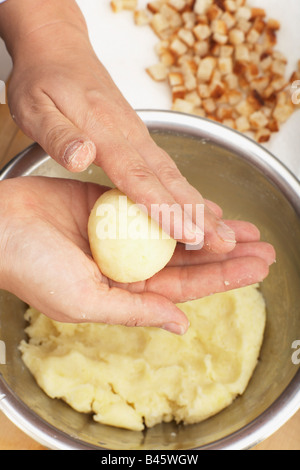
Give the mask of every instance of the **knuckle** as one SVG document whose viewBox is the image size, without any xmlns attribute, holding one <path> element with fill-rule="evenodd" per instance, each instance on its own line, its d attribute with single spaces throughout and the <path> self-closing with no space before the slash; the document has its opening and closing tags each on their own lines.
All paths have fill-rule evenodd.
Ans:
<svg viewBox="0 0 300 470">
<path fill-rule="evenodd" d="M 139 180 L 143 180 L 143 181 L 147 180 L 151 180 L 156 177 L 155 176 L 153 172 L 150 168 L 145 165 L 141 164 L 137 165 L 135 165 L 130 168 L 129 169 L 129 174 L 135 178 Z"/>
<path fill-rule="evenodd" d="M 58 150 L 61 144 L 61 140 L 62 136 L 65 136 L 65 133 L 66 129 L 64 124 L 59 124 L 58 122 L 55 126 L 51 125 L 48 127 L 46 123 L 44 128 L 48 130 L 45 131 L 45 143 L 47 147 L 48 148 L 55 149 L 54 151 Z M 65 149 L 61 149 L 62 152 Z"/>
</svg>

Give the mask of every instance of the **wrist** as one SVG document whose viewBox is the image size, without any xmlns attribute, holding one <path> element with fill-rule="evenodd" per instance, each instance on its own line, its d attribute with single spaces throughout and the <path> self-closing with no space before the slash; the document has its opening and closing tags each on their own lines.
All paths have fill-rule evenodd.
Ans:
<svg viewBox="0 0 300 470">
<path fill-rule="evenodd" d="M 42 0 L 8 0 L 0 6 L 0 34 L 3 38 L 6 44 L 8 50 L 14 60 L 19 48 L 30 36 L 34 36 L 35 32 L 50 30 L 48 34 L 53 35 L 52 29 L 62 29 L 67 25 L 76 29 L 87 35 L 87 29 L 85 20 L 79 8 L 74 0 Z"/>
</svg>

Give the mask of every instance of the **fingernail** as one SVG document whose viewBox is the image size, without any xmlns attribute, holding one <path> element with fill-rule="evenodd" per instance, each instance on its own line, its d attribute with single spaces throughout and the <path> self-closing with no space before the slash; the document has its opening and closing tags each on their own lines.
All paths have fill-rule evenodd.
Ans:
<svg viewBox="0 0 300 470">
<path fill-rule="evenodd" d="M 80 171 L 85 169 L 92 163 L 94 159 L 96 154 L 96 150 L 95 145 L 92 141 L 76 141 L 69 144 L 64 154 L 63 159 L 64 161 L 71 170 Z"/>
<path fill-rule="evenodd" d="M 184 335 L 186 331 L 185 327 L 182 325 L 174 323 L 167 323 L 163 325 L 162 326 L 161 328 L 169 332 L 179 335 Z"/>
<path fill-rule="evenodd" d="M 236 242 L 235 233 L 222 221 L 218 221 L 217 226 L 217 230 L 216 228 L 217 233 L 221 239 L 225 242 L 229 243 L 236 244 Z"/>
</svg>

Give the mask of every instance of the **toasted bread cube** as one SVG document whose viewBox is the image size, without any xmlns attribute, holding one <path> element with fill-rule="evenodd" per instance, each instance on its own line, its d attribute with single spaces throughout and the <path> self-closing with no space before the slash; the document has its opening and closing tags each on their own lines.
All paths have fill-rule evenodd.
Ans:
<svg viewBox="0 0 300 470">
<path fill-rule="evenodd" d="M 233 129 L 236 129 L 236 123 L 234 119 L 227 119 L 229 118 L 222 120 L 223 125 L 224 125 Z"/>
<path fill-rule="evenodd" d="M 211 78 L 211 82 L 216 81 L 221 81 L 222 77 L 221 73 L 217 67 L 215 68 L 214 68 Z"/>
<path fill-rule="evenodd" d="M 171 42 L 170 47 L 170 49 L 175 55 L 180 56 L 184 54 L 188 51 L 188 48 L 184 42 L 177 38 L 176 38 Z"/>
<path fill-rule="evenodd" d="M 226 11 L 225 11 L 221 17 L 221 18 L 225 23 L 227 27 L 228 30 L 233 28 L 234 27 L 237 21 L 236 19 L 230 12 Z"/>
<path fill-rule="evenodd" d="M 275 91 L 273 87 L 272 82 L 266 87 L 267 88 L 263 91 L 262 95 L 264 99 L 268 100 L 273 97 Z"/>
<path fill-rule="evenodd" d="M 182 26 L 183 22 L 181 15 L 167 4 L 163 4 L 160 11 L 167 19 L 169 22 L 169 26 L 172 28 L 178 28 Z"/>
<path fill-rule="evenodd" d="M 207 55 L 209 51 L 209 45 L 208 41 L 197 41 L 194 45 L 194 50 L 196 55 L 201 58 Z"/>
<path fill-rule="evenodd" d="M 165 16 L 160 13 L 155 13 L 151 19 L 150 23 L 155 33 L 157 33 L 157 34 L 163 31 L 168 29 L 170 26 L 169 22 Z"/>
<path fill-rule="evenodd" d="M 182 85 L 184 84 L 184 80 L 183 75 L 182 73 L 174 72 L 170 72 L 168 75 L 168 80 L 171 87 L 178 86 L 178 85 Z"/>
<path fill-rule="evenodd" d="M 192 47 L 193 46 L 195 42 L 195 38 L 194 34 L 190 30 L 183 28 L 181 28 L 178 32 L 177 34 L 179 39 L 183 41 L 188 47 Z"/>
<path fill-rule="evenodd" d="M 260 143 L 265 143 L 269 141 L 271 137 L 271 133 L 270 129 L 266 128 L 264 128 L 258 130 L 255 135 L 255 140 Z"/>
<path fill-rule="evenodd" d="M 230 30 L 229 33 L 229 42 L 234 45 L 236 45 L 243 44 L 245 40 L 245 33 L 239 29 L 233 28 L 235 29 Z"/>
<path fill-rule="evenodd" d="M 236 15 L 235 15 L 237 19 L 241 19 L 250 20 L 252 16 L 252 13 L 250 8 L 245 6 L 241 7 L 240 6 L 237 10 Z"/>
<path fill-rule="evenodd" d="M 160 10 L 164 2 L 164 0 L 155 0 L 147 3 L 147 8 L 150 12 L 154 14 L 160 12 Z"/>
<path fill-rule="evenodd" d="M 258 66 L 252 62 L 247 65 L 246 70 L 244 76 L 245 74 L 246 79 L 250 82 L 254 79 L 258 77 L 260 75 L 260 71 Z M 250 61 L 250 58 L 249 59 Z"/>
<path fill-rule="evenodd" d="M 233 106 L 225 105 L 221 105 L 220 107 L 219 105 L 216 113 L 216 117 L 222 121 L 225 119 L 234 119 L 238 117 L 235 111 L 232 107 Z"/>
<path fill-rule="evenodd" d="M 146 70 L 150 77 L 156 81 L 163 81 L 167 79 L 168 75 L 168 69 L 164 64 L 160 63 L 156 64 L 147 68 Z"/>
<path fill-rule="evenodd" d="M 208 56 L 208 57 L 203 58 L 200 63 L 197 72 L 197 77 L 200 83 L 201 82 L 208 82 L 210 79 L 214 69 L 216 65 L 216 59 L 213 57 Z"/>
<path fill-rule="evenodd" d="M 216 104 L 215 100 L 211 98 L 209 98 L 202 101 L 202 106 L 206 113 L 210 114 L 214 113 L 217 107 Z"/>
<path fill-rule="evenodd" d="M 248 118 L 245 116 L 241 116 L 237 118 L 235 122 L 236 126 L 236 129 L 240 132 L 248 132 L 246 131 L 250 130 L 250 124 Z"/>
<path fill-rule="evenodd" d="M 191 73 L 187 73 L 185 74 L 184 75 L 184 85 L 187 90 L 187 91 L 191 91 L 196 89 L 197 85 L 197 80 L 195 75 Z"/>
<path fill-rule="evenodd" d="M 169 46 L 169 41 L 167 40 L 162 40 L 157 43 L 156 42 L 155 48 L 155 52 L 159 55 L 160 55 L 164 53 L 168 50 Z"/>
<path fill-rule="evenodd" d="M 280 51 L 274 50 L 272 54 L 273 58 L 276 60 L 278 60 L 284 63 L 284 64 L 288 64 L 286 63 L 288 62 L 286 56 L 282 53 Z"/>
<path fill-rule="evenodd" d="M 194 12 L 186 11 L 183 13 L 182 14 L 182 18 L 185 28 L 191 30 L 194 28 L 196 21 L 196 16 Z"/>
<path fill-rule="evenodd" d="M 265 127 L 268 123 L 268 120 L 264 113 L 261 111 L 256 111 L 250 115 L 249 120 L 250 123 L 252 128 L 256 129 L 260 129 Z"/>
<path fill-rule="evenodd" d="M 276 99 L 276 105 L 278 106 L 282 106 L 286 104 L 287 102 L 288 96 L 286 92 L 282 91 L 278 93 L 277 92 Z"/>
<path fill-rule="evenodd" d="M 250 62 L 258 67 L 260 63 L 260 57 L 259 53 L 258 53 L 254 50 L 250 50 Z"/>
<path fill-rule="evenodd" d="M 201 15 L 205 13 L 212 4 L 214 2 L 211 0 L 196 0 L 194 6 L 194 11 L 197 15 Z"/>
<path fill-rule="evenodd" d="M 273 30 L 277 31 L 278 30 L 279 30 L 281 26 L 279 21 L 278 21 L 274 19 L 269 19 L 267 22 L 267 28 Z"/>
<path fill-rule="evenodd" d="M 236 12 L 238 7 L 235 1 L 233 0 L 225 0 L 224 4 L 227 11 L 232 12 Z"/>
<path fill-rule="evenodd" d="M 235 51 L 235 57 L 236 61 L 245 62 L 251 61 L 250 60 L 250 54 L 247 45 L 243 44 L 240 44 L 236 46 Z"/>
<path fill-rule="evenodd" d="M 225 88 L 224 84 L 220 81 L 214 80 L 210 85 L 210 97 L 214 99 L 219 100 L 224 93 L 225 92 Z"/>
<path fill-rule="evenodd" d="M 193 28 L 193 32 L 197 39 L 200 40 L 204 40 L 210 37 L 212 33 L 212 32 L 209 26 L 205 24 L 199 24 Z"/>
<path fill-rule="evenodd" d="M 262 18 L 266 16 L 266 12 L 263 8 L 259 8 L 253 7 L 255 8 L 251 8 L 251 17 L 252 19 L 257 17 L 261 17 Z"/>
<path fill-rule="evenodd" d="M 194 107 L 193 103 L 190 102 L 183 99 L 177 98 L 173 104 L 172 109 L 172 110 L 185 113 L 191 114 L 193 111 Z"/>
<path fill-rule="evenodd" d="M 137 26 L 144 26 L 149 24 L 151 19 L 147 11 L 148 10 L 135 10 L 134 13 L 134 21 Z"/>
<path fill-rule="evenodd" d="M 288 104 L 282 106 L 278 105 L 275 108 L 273 114 L 273 118 L 277 120 L 277 122 L 281 124 L 287 121 L 289 117 L 293 114 L 294 110 L 293 104 L 291 103 L 286 103 Z"/>
<path fill-rule="evenodd" d="M 184 9 L 186 5 L 186 1 L 184 0 L 168 0 L 168 5 L 169 5 L 176 10 L 180 12 Z"/>
<path fill-rule="evenodd" d="M 112 10 L 116 13 L 121 11 L 124 10 L 135 10 L 137 7 L 138 0 L 112 0 L 111 2 L 111 6 Z"/>
<path fill-rule="evenodd" d="M 225 76 L 224 76 L 223 80 L 227 85 L 229 89 L 230 90 L 239 88 L 238 87 L 238 79 L 237 75 L 233 74 L 229 74 Z"/>
<path fill-rule="evenodd" d="M 260 77 L 255 79 L 251 81 L 250 86 L 253 90 L 257 90 L 258 93 L 262 94 L 265 89 L 266 89 L 270 82 L 270 81 L 269 77 L 265 75 L 265 76 Z"/>
<path fill-rule="evenodd" d="M 216 5 L 214 4 L 210 6 L 207 11 L 206 14 L 209 20 L 212 21 L 221 18 L 222 14 L 223 14 L 223 10 Z"/>
<path fill-rule="evenodd" d="M 277 38 L 276 33 L 274 30 L 266 28 L 263 39 L 263 43 L 266 49 L 271 48 L 275 46 L 277 42 Z"/>
<path fill-rule="evenodd" d="M 220 57 L 218 60 L 218 66 L 221 73 L 223 75 L 231 74 L 233 71 L 233 62 L 231 57 Z"/>
<path fill-rule="evenodd" d="M 160 62 L 165 65 L 165 66 L 170 67 L 175 63 L 175 58 L 173 54 L 169 51 L 165 51 L 165 52 L 161 54 L 160 58 Z"/>
<path fill-rule="evenodd" d="M 266 23 L 265 22 L 261 17 L 256 17 L 253 23 L 253 28 L 257 30 L 260 34 L 264 31 L 266 27 Z"/>
<path fill-rule="evenodd" d="M 208 84 L 199 84 L 197 90 L 200 97 L 200 98 L 205 99 L 210 97 L 210 88 Z"/>
<path fill-rule="evenodd" d="M 247 95 L 247 99 L 248 103 L 250 103 L 256 111 L 263 110 L 261 109 L 265 107 L 264 106 L 265 103 L 263 98 L 256 90 L 252 90 L 248 96 Z M 266 111 L 266 115 L 269 114 L 269 110 L 268 108 L 263 109 Z"/>
<path fill-rule="evenodd" d="M 227 35 L 227 27 L 226 23 L 222 20 L 220 19 L 216 19 L 211 22 L 211 29 L 213 33 L 217 33 L 225 35 L 226 33 Z"/>
<path fill-rule="evenodd" d="M 272 80 L 271 84 L 273 88 L 274 91 L 277 92 L 282 90 L 287 86 L 287 82 L 284 77 L 278 76 L 278 77 Z"/>
<path fill-rule="evenodd" d="M 200 107 L 195 107 L 193 111 L 193 115 L 194 114 L 200 117 L 206 117 L 206 113 L 204 109 L 203 108 L 199 106 Z"/>
<path fill-rule="evenodd" d="M 236 25 L 236 29 L 239 29 L 245 33 L 245 35 L 249 32 L 252 27 L 252 25 L 251 21 L 248 21 L 242 18 L 240 19 L 239 19 Z"/>
<path fill-rule="evenodd" d="M 223 45 L 227 43 L 228 39 L 228 36 L 223 34 L 218 33 L 214 33 L 213 36 L 214 41 L 219 44 Z"/>
<path fill-rule="evenodd" d="M 190 60 L 192 59 L 188 58 L 187 59 L 183 61 L 182 66 L 182 68 L 181 68 L 184 75 L 187 74 L 189 74 L 196 75 L 199 63 L 200 63 L 200 60 L 198 64 L 194 61 L 196 60 Z"/>
<path fill-rule="evenodd" d="M 241 92 L 237 90 L 231 90 L 227 93 L 228 99 L 228 103 L 233 106 L 237 105 L 241 100 L 242 100 L 243 96 Z"/>
<path fill-rule="evenodd" d="M 271 68 L 272 64 L 272 57 L 269 55 L 261 60 L 260 65 L 261 69 L 264 71 L 266 71 Z"/>
<path fill-rule="evenodd" d="M 272 133 L 280 131 L 279 130 L 279 126 L 277 120 L 273 118 L 271 118 L 268 123 L 267 127 Z"/>
<path fill-rule="evenodd" d="M 254 44 L 258 41 L 260 37 L 260 33 L 254 28 L 252 28 L 248 33 L 246 38 L 248 43 Z"/>
<path fill-rule="evenodd" d="M 186 94 L 186 90 L 184 86 L 185 85 L 179 85 L 172 87 L 172 101 L 173 103 L 178 99 L 184 100 Z"/>
<path fill-rule="evenodd" d="M 200 106 L 202 101 L 198 93 L 195 90 L 187 93 L 186 92 L 185 99 L 185 100 L 192 103 L 195 107 L 199 107 Z"/>
<path fill-rule="evenodd" d="M 249 117 L 255 110 L 255 109 L 247 100 L 243 100 L 235 108 L 237 112 L 243 116 Z"/>
<path fill-rule="evenodd" d="M 271 69 L 272 73 L 279 75 L 280 75 L 284 76 L 286 71 L 286 64 L 283 62 L 279 60 L 274 60 L 271 65 Z"/>
<path fill-rule="evenodd" d="M 220 49 L 221 45 L 217 43 L 213 42 L 211 45 L 210 50 L 210 55 L 214 56 L 215 57 L 219 57 L 220 53 Z"/>
<path fill-rule="evenodd" d="M 227 45 L 222 45 L 220 46 L 220 50 L 219 54 L 220 58 L 227 58 L 232 57 L 234 51 L 234 47 L 231 45 L 225 44 Z"/>
</svg>

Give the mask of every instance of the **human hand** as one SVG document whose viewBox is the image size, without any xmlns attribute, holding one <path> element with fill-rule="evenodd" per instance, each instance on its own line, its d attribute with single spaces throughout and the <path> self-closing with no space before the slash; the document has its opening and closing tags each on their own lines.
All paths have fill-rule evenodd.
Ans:
<svg viewBox="0 0 300 470">
<path fill-rule="evenodd" d="M 96 322 L 134 326 L 151 326 L 163 328 L 174 333 L 181 334 L 188 329 L 188 319 L 174 304 L 259 282 L 267 276 L 270 264 L 275 261 L 275 253 L 271 245 L 259 241 L 259 231 L 251 224 L 246 222 L 228 221 L 228 225 L 235 231 L 238 240 L 236 248 L 230 253 L 221 255 L 200 251 L 187 251 L 179 243 L 172 259 L 167 267 L 147 281 L 128 285 L 116 283 L 102 275 L 91 256 L 87 232 L 88 218 L 94 203 L 106 189 L 95 184 L 69 180 L 39 177 L 25 177 L 0 181 L 0 288 L 10 291 L 51 318 L 62 322 Z M 219 207 L 207 201 L 207 203 L 217 216 L 223 216 Z"/>
<path fill-rule="evenodd" d="M 14 61 L 14 67 L 9 89 L 9 104 L 16 123 L 25 133 L 40 144 L 53 158 L 70 171 L 76 172 L 84 170 L 93 162 L 102 167 L 115 185 L 133 201 L 145 205 L 151 214 L 151 204 L 167 204 L 178 209 L 171 221 L 170 235 L 175 237 L 184 225 L 184 231 L 180 240 L 184 242 L 200 241 L 201 235 L 197 234 L 197 221 L 195 215 L 184 224 L 182 207 L 186 204 L 203 204 L 203 197 L 184 178 L 169 155 L 155 144 L 146 127 L 122 95 L 95 54 L 90 43 L 84 21 L 74 0 L 43 2 L 39 0 L 12 0 L 1 6 L 1 14 L 13 19 L 5 36 Z M 227 253 L 235 248 L 235 233 L 206 205 L 205 212 L 205 249 L 217 253 Z M 7 29 L 4 23 L 1 28 Z"/>
</svg>

